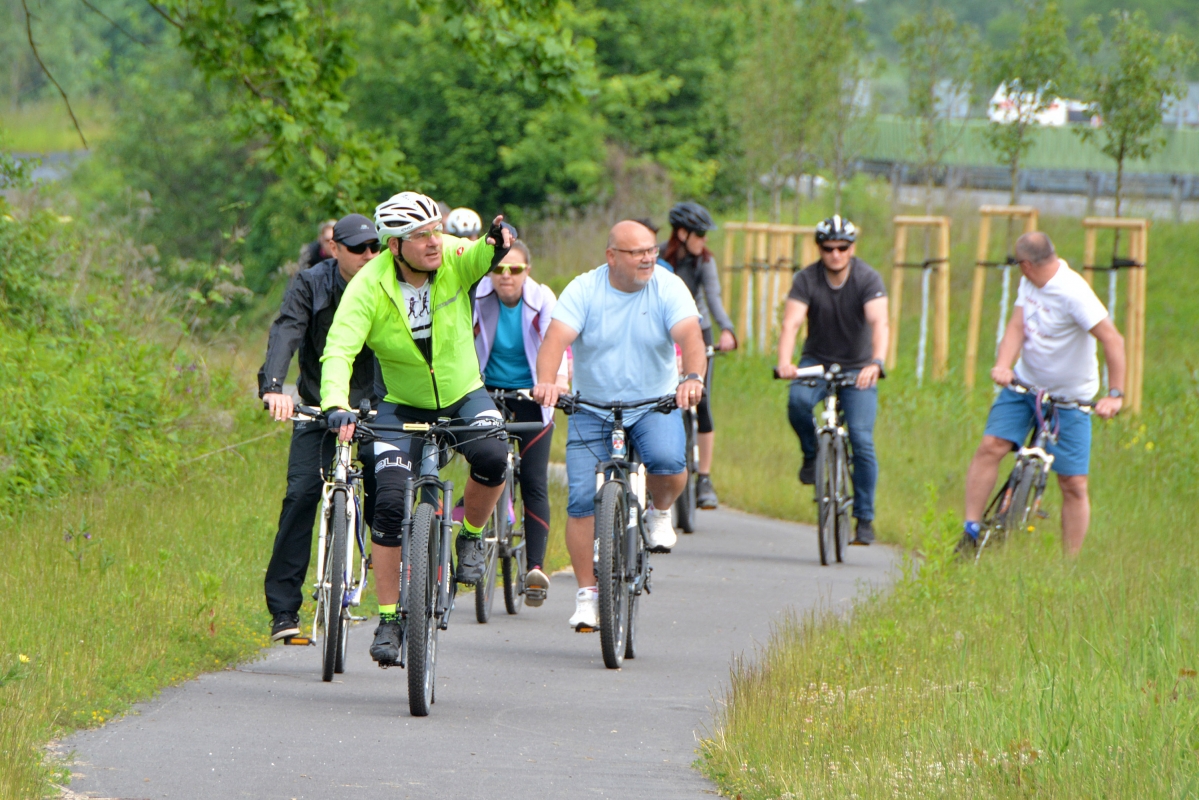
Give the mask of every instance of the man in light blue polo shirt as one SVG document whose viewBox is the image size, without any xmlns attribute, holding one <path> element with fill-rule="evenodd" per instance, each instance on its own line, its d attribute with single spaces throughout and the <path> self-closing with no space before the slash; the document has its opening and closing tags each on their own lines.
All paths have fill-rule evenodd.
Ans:
<svg viewBox="0 0 1199 800">
<path fill-rule="evenodd" d="M 658 252 L 653 232 L 638 221 L 624 220 L 610 229 L 606 264 L 573 279 L 560 296 L 538 358 L 538 379 L 532 394 L 546 407 L 556 404 L 559 392 L 556 376 L 565 348 L 573 345 L 574 387 L 583 399 L 599 402 L 632 401 L 674 393 L 679 407 L 692 408 L 701 398 L 707 359 L 696 304 L 682 280 L 655 264 Z M 578 631 L 597 628 L 597 594 L 593 563 L 595 470 L 600 454 L 610 454 L 611 414 L 580 412 L 570 418 L 567 445 L 569 494 L 566 539 L 579 588 L 571 627 Z M 686 485 L 685 438 L 679 410 L 667 415 L 646 411 L 624 415 L 626 429 L 647 469 L 647 486 L 654 499 L 646 514 L 647 537 L 652 550 L 668 552 L 677 538 L 670 520 L 670 508 Z M 681 347 L 684 376 L 679 380 L 674 344 Z"/>
</svg>

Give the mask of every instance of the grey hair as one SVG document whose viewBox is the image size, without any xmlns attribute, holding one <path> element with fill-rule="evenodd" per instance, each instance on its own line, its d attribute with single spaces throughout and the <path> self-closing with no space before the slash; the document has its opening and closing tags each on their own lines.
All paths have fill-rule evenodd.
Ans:
<svg viewBox="0 0 1199 800">
<path fill-rule="evenodd" d="M 330 219 L 320 223 L 318 227 L 318 239 L 327 230 L 335 227 L 338 220 L 334 219 Z"/>
<path fill-rule="evenodd" d="M 1049 236 L 1043 232 L 1035 231 L 1021 235 L 1015 243 L 1015 255 L 1018 260 L 1025 260 L 1039 266 L 1047 262 L 1056 256 L 1055 248 Z"/>
</svg>

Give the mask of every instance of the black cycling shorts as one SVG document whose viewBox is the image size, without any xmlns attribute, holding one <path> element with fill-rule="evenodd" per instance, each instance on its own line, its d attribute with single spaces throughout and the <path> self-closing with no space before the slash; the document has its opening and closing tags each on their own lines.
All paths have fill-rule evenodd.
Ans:
<svg viewBox="0 0 1199 800">
<path fill-rule="evenodd" d="M 377 483 L 371 541 L 384 546 L 400 546 L 404 512 L 404 493 L 407 480 L 419 467 L 424 441 L 421 437 L 399 432 L 380 431 L 373 445 L 375 479 Z M 470 393 L 453 405 L 437 410 L 422 409 L 383 402 L 379 404 L 375 423 L 392 426 L 412 422 L 436 423 L 440 418 L 462 420 L 464 425 L 475 419 L 502 419 L 487 391 L 481 388 Z M 453 449 L 463 455 L 470 467 L 470 477 L 482 485 L 492 487 L 499 486 L 505 479 L 507 464 L 507 443 L 500 437 L 473 438 L 468 434 L 459 434 Z"/>
</svg>

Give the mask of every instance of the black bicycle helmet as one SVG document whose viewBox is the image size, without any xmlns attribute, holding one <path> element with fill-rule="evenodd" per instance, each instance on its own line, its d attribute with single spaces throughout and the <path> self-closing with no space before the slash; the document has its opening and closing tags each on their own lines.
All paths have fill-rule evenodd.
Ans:
<svg viewBox="0 0 1199 800">
<path fill-rule="evenodd" d="M 669 213 L 669 221 L 672 228 L 677 229 L 681 228 L 694 233 L 705 233 L 716 229 L 717 227 L 707 209 L 697 203 L 689 201 L 676 204 Z"/>
<path fill-rule="evenodd" d="M 857 230 L 853 223 L 839 215 L 835 215 L 817 224 L 815 238 L 817 243 L 821 244 L 828 241 L 844 241 L 852 243 L 856 241 Z"/>
</svg>

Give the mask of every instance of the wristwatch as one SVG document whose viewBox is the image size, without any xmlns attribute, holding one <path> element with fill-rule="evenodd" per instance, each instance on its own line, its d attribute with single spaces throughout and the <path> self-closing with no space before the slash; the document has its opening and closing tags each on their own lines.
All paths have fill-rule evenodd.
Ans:
<svg viewBox="0 0 1199 800">
<path fill-rule="evenodd" d="M 688 381 L 694 380 L 698 381 L 702 383 L 705 379 L 697 373 L 692 372 L 685 375 L 681 377 L 679 382 L 680 384 L 684 383 Z"/>
<path fill-rule="evenodd" d="M 883 359 L 876 358 L 871 361 L 872 365 L 878 366 L 880 373 L 880 377 L 885 377 L 885 363 Z"/>
<path fill-rule="evenodd" d="M 1108 396 L 1113 398 L 1117 398 L 1124 399 L 1124 393 L 1119 389 L 1114 388 L 1110 388 L 1108 392 Z"/>
</svg>

